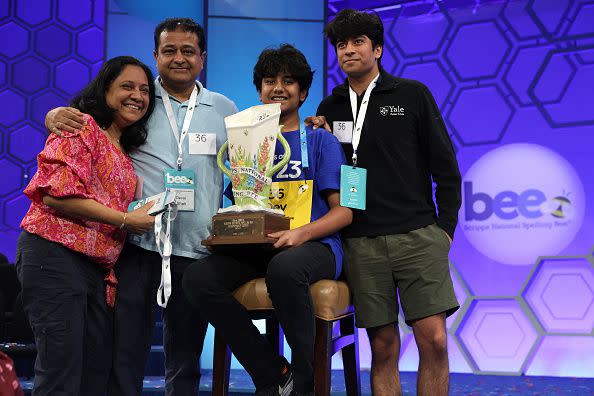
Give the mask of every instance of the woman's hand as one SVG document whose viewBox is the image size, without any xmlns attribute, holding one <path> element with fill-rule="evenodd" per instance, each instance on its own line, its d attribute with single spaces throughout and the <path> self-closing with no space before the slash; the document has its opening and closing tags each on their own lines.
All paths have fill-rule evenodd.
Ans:
<svg viewBox="0 0 594 396">
<path fill-rule="evenodd" d="M 48 131 L 62 137 L 62 131 L 76 133 L 82 129 L 84 125 L 83 115 L 85 115 L 77 109 L 70 107 L 59 107 L 47 112 L 45 119 L 45 125 Z"/>
<path fill-rule="evenodd" d="M 142 234 L 154 228 L 155 217 L 147 213 L 150 208 L 155 204 L 152 201 L 139 208 L 131 212 L 126 213 L 125 221 L 123 221 L 124 227 L 129 232 L 136 234 Z"/>
</svg>

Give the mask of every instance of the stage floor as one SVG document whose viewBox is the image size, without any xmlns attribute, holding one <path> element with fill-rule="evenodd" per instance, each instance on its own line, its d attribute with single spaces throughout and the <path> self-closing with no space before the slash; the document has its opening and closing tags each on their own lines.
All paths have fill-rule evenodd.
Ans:
<svg viewBox="0 0 594 396">
<path fill-rule="evenodd" d="M 594 396 L 594 379 L 584 378 L 576 378 L 509 376 L 493 376 L 465 374 L 455 374 L 451 374 L 450 396 L 475 396 L 490 395 L 503 396 L 514 395 L 531 396 L 535 395 L 542 396 L 556 396 L 560 395 L 583 396 Z M 254 390 L 252 383 L 248 375 L 242 370 L 232 370 L 230 377 L 230 395 L 237 395 L 253 394 Z M 143 395 L 154 396 L 163 394 L 164 382 L 163 377 L 146 377 Z M 403 394 L 412 396 L 416 394 L 416 373 L 405 372 L 401 374 Z M 332 395 L 345 395 L 343 375 L 342 371 L 336 370 L 332 372 Z M 207 395 L 211 393 L 211 370 L 203 370 L 203 378 L 200 385 L 201 395 Z M 361 371 L 362 395 L 370 395 L 369 371 Z M 21 382 L 26 391 L 31 389 L 31 381 L 23 380 Z"/>
</svg>

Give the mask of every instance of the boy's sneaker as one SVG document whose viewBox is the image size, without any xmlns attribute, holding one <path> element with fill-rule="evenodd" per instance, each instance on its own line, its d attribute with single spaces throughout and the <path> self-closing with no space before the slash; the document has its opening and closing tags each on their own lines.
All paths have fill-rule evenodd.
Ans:
<svg viewBox="0 0 594 396">
<path fill-rule="evenodd" d="M 293 391 L 293 376 L 292 371 L 289 364 L 285 358 L 281 357 L 282 361 L 281 366 L 281 376 L 278 387 L 278 391 L 280 396 L 290 396 Z"/>
<path fill-rule="evenodd" d="M 293 377 L 291 369 L 289 364 L 285 358 L 281 356 L 281 375 L 278 384 L 268 386 L 260 390 L 257 390 L 255 394 L 257 396 L 291 396 L 293 389 Z"/>
</svg>

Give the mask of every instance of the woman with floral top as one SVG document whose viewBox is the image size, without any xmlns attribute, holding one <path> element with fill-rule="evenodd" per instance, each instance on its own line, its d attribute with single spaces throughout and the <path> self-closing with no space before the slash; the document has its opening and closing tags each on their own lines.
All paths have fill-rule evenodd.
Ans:
<svg viewBox="0 0 594 396">
<path fill-rule="evenodd" d="M 127 232 L 142 233 L 152 228 L 155 219 L 147 213 L 149 205 L 128 213 L 127 208 L 135 196 L 136 178 L 128 152 L 144 143 L 147 135 L 146 124 L 154 107 L 155 91 L 152 74 L 148 67 L 134 58 L 121 56 L 111 59 L 104 64 L 97 76 L 72 102 L 72 107 L 85 114 L 83 129 L 75 134 L 62 131 L 62 136 L 51 134 L 38 158 L 38 169 L 24 192 L 31 201 L 30 208 L 21 224 L 23 230 L 18 242 L 16 265 L 22 288 L 24 308 L 33 329 L 37 351 L 33 395 L 105 395 L 112 359 L 111 337 L 113 325 L 112 317 L 116 296 L 117 281 L 113 268 L 123 246 Z"/>
</svg>

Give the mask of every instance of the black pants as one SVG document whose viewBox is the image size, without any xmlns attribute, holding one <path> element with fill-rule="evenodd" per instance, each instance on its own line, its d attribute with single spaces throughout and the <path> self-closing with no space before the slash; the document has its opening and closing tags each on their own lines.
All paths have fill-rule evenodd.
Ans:
<svg viewBox="0 0 594 396">
<path fill-rule="evenodd" d="M 313 305 L 309 285 L 321 279 L 334 277 L 335 271 L 335 261 L 333 253 L 329 247 L 319 242 L 308 242 L 298 247 L 285 250 L 276 253 L 267 253 L 260 250 L 243 251 L 230 255 L 215 254 L 197 261 L 186 270 L 183 281 L 183 287 L 188 298 L 217 330 L 221 332 L 236 357 L 250 375 L 257 389 L 261 389 L 278 381 L 280 373 L 278 355 L 253 324 L 248 312 L 233 296 L 232 292 L 242 284 L 252 279 L 265 276 L 268 290 L 278 318 L 292 351 L 292 365 L 295 381 L 295 389 L 299 392 L 313 391 L 313 365 L 315 330 L 315 321 Z"/>
<path fill-rule="evenodd" d="M 34 333 L 37 350 L 34 384 L 32 395 L 71 396 L 105 395 L 111 367 L 112 347 L 113 310 L 107 306 L 104 281 L 105 271 L 85 256 L 58 244 L 24 231 L 18 238 L 16 265 L 18 276 L 22 286 L 23 306 Z"/>
<path fill-rule="evenodd" d="M 158 253 L 146 250 L 131 244 L 126 244 L 115 268 L 121 290 L 116 298 L 115 315 L 115 327 L 114 380 L 110 382 L 110 396 L 115 395 L 133 396 L 141 394 L 145 366 L 151 346 L 152 336 L 156 315 L 156 294 L 161 274 L 161 258 Z M 184 270 L 195 260 L 185 257 L 171 256 L 172 294 L 163 312 L 164 336 L 166 395 L 198 395 L 198 385 L 200 377 L 199 360 L 208 324 L 188 302 L 181 287 L 181 282 Z"/>
</svg>

